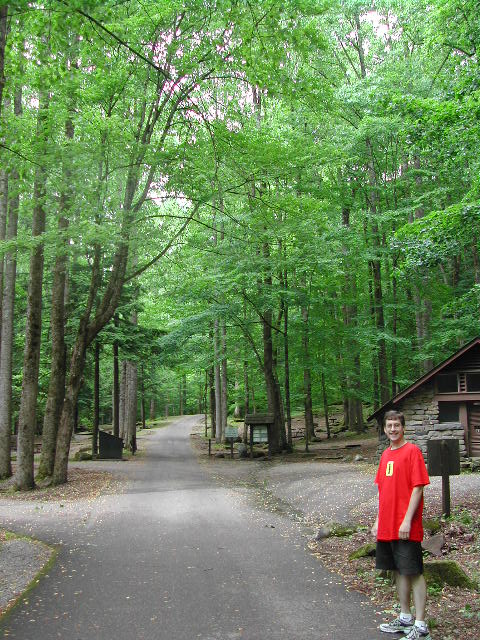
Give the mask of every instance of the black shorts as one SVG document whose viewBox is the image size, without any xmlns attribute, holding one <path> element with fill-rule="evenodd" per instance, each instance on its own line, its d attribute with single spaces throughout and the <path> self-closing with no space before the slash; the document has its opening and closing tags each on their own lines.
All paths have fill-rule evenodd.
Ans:
<svg viewBox="0 0 480 640">
<path fill-rule="evenodd" d="M 403 575 L 418 575 L 423 574 L 423 558 L 421 544 L 420 542 L 405 540 L 395 540 L 393 541 L 377 541 L 376 550 L 376 568 L 380 570 L 394 570 Z"/>
</svg>

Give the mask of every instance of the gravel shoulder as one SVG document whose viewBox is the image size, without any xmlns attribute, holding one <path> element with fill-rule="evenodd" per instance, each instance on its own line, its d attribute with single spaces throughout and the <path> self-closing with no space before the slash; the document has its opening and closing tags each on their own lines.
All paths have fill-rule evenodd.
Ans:
<svg viewBox="0 0 480 640">
<path fill-rule="evenodd" d="M 24 537 L 19 537 L 0 530 L 0 618 L 9 611 L 29 588 L 34 586 L 40 574 L 48 567 L 55 557 L 55 549 L 39 541 Z"/>
</svg>

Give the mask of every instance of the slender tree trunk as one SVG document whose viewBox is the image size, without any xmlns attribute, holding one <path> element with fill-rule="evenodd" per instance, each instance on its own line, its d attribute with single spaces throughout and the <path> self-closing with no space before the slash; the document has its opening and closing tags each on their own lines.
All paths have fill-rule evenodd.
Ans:
<svg viewBox="0 0 480 640">
<path fill-rule="evenodd" d="M 328 404 L 327 393 L 326 389 L 325 374 L 322 370 L 321 379 L 322 393 L 324 413 L 325 417 L 325 422 L 327 438 L 328 440 L 331 436 L 330 429 L 329 415 Z"/>
<path fill-rule="evenodd" d="M 220 342 L 219 321 L 216 319 L 214 323 L 214 352 L 215 362 L 214 366 L 215 380 L 215 405 L 216 427 L 215 439 L 217 444 L 222 442 L 223 437 L 222 428 L 223 423 L 222 416 L 222 402 L 221 379 L 220 352 Z"/>
<path fill-rule="evenodd" d="M 211 367 L 208 372 L 209 399 L 209 407 L 211 419 L 211 432 L 210 434 L 212 439 L 215 439 L 216 435 L 216 405 L 215 384 L 215 380 L 214 367 Z"/>
<path fill-rule="evenodd" d="M 303 370 L 304 409 L 305 413 L 305 424 L 306 438 L 308 435 L 308 440 L 311 441 L 314 436 L 313 405 L 312 407 L 311 376 L 311 370 L 309 365 L 307 364 Z M 308 311 L 304 308 L 302 312 L 304 324 L 304 331 L 302 339 L 304 355 L 304 362 L 309 364 L 309 355 L 308 324 Z"/>
<path fill-rule="evenodd" d="M 94 345 L 94 411 L 92 435 L 92 456 L 98 456 L 98 437 L 100 421 L 100 345 L 97 339 Z"/>
<path fill-rule="evenodd" d="M 5 242 L 8 210 L 8 176 L 6 171 L 0 169 L 0 241 L 1 243 Z M 0 300 L 2 296 L 4 280 L 4 267 L 5 263 L 3 258 L 0 258 Z M 2 316 L 2 310 L 0 306 L 0 330 L 1 332 Z M 0 345 L 0 351 L 1 349 L 1 343 Z"/>
<path fill-rule="evenodd" d="M 6 80 L 4 72 L 5 62 L 5 53 L 7 37 L 7 31 L 8 5 L 0 6 L 0 118 L 1 120 L 3 109 L 3 92 Z M 6 170 L 0 169 L 0 241 L 5 241 L 8 205 L 8 176 Z M 2 298 L 3 292 L 4 260 L 0 258 L 0 299 Z M 0 306 L 0 332 L 2 321 L 2 310 Z"/>
<path fill-rule="evenodd" d="M 2 314 L 0 360 L 0 479 L 5 479 L 12 475 L 10 456 L 12 425 L 12 357 L 13 351 L 14 317 L 15 284 L 16 278 L 16 249 L 11 249 L 5 255 L 5 264 L 4 283 L 2 301 Z M 8 222 L 6 236 L 8 240 L 14 240 L 17 235 L 19 200 L 18 188 L 19 184 L 19 176 L 16 170 L 11 173 L 11 182 L 16 192 L 9 200 Z"/>
<path fill-rule="evenodd" d="M 15 477 L 15 486 L 22 491 L 34 488 L 34 438 L 36 427 L 36 417 L 42 319 L 42 292 L 44 257 L 44 245 L 40 241 L 32 251 L 30 263 L 23 372 L 18 427 L 17 450 L 17 467 Z M 44 206 L 44 200 L 46 193 L 46 169 L 42 166 L 37 166 L 35 173 L 34 188 L 34 201 L 32 225 L 32 236 L 39 239 L 45 232 L 46 217 Z M 37 120 L 37 140 L 42 144 L 46 144 L 46 121 L 48 109 L 48 94 L 43 90 L 40 95 L 40 101 Z"/>
<path fill-rule="evenodd" d="M 149 419 L 151 422 L 155 421 L 156 416 L 155 405 L 155 400 L 152 396 L 152 398 L 150 398 L 149 415 Z"/>
<path fill-rule="evenodd" d="M 288 302 L 284 297 L 282 300 L 283 307 L 284 329 L 284 360 L 285 382 L 285 404 L 287 428 L 287 446 L 291 449 L 293 445 L 292 432 L 291 407 L 290 390 L 290 374 L 289 351 L 289 336 L 288 332 L 289 326 L 289 309 Z M 283 275 L 283 285 L 286 294 L 288 289 L 287 271 L 285 268 Z"/>
<path fill-rule="evenodd" d="M 137 362 L 128 360 L 126 367 L 126 392 L 125 399 L 126 439 L 125 446 L 134 454 L 137 448 L 136 443 L 137 403 L 138 405 L 138 371 Z M 131 318 L 132 325 L 136 326 L 138 321 L 137 311 L 133 311 Z"/>
<path fill-rule="evenodd" d="M 184 406 L 183 401 L 184 397 L 183 390 L 183 375 L 180 379 L 180 380 L 178 388 L 179 402 L 179 414 L 181 417 L 184 413 Z"/>
<path fill-rule="evenodd" d="M 182 399 L 183 409 L 184 413 L 187 413 L 187 379 L 186 374 L 182 374 Z"/>
<path fill-rule="evenodd" d="M 377 338 L 378 347 L 378 368 L 380 395 L 380 400 L 382 405 L 388 401 L 389 397 L 388 381 L 387 358 L 386 342 L 384 337 L 385 329 L 381 269 L 381 264 L 379 258 L 372 261 L 373 289 L 376 326 L 379 337 Z M 378 229 L 375 221 L 373 225 L 373 234 L 374 238 L 378 238 Z M 375 242 L 375 248 L 379 248 L 378 242 Z"/>
<path fill-rule="evenodd" d="M 250 393 L 249 392 L 249 383 L 248 366 L 248 362 L 245 358 L 243 365 L 244 383 L 244 417 L 248 415 L 250 411 L 249 400 Z M 244 420 L 244 425 L 242 439 L 244 444 L 247 444 L 248 431 L 248 427 Z"/>
<path fill-rule="evenodd" d="M 7 37 L 8 4 L 3 4 L 0 8 L 0 118 L 2 114 L 3 100 L 3 92 L 5 85 L 5 77 L 4 73 L 5 59 L 5 53 Z"/>
<path fill-rule="evenodd" d="M 234 418 L 237 420 L 241 418 L 242 414 L 241 402 L 240 393 L 240 388 L 239 373 L 237 367 L 235 370 L 235 379 L 234 383 L 235 397 Z"/>
<path fill-rule="evenodd" d="M 134 454 L 136 450 L 136 432 L 137 410 L 138 371 L 136 362 L 131 361 L 127 361 L 126 376 L 127 381 L 126 390 L 126 447 Z"/>
<path fill-rule="evenodd" d="M 384 337 L 385 329 L 381 269 L 380 257 L 371 260 L 371 270 L 373 281 L 373 295 L 375 324 L 377 331 L 377 346 L 378 368 L 375 368 L 377 372 L 381 404 L 386 403 L 389 397 L 386 342 Z M 372 235 L 374 251 L 379 251 L 380 243 L 377 216 L 377 177 L 375 167 L 375 161 L 372 142 L 367 136 L 366 145 L 368 158 L 367 167 L 369 182 L 368 204 L 372 215 Z M 361 77 L 365 79 L 367 75 L 363 42 L 363 38 L 359 13 L 355 12 L 354 19 L 356 27 L 357 49 L 359 58 Z"/>
<path fill-rule="evenodd" d="M 127 361 L 122 359 L 121 366 L 121 376 L 119 388 L 119 432 L 120 438 L 122 438 L 124 442 L 124 448 L 126 445 L 126 399 L 127 377 Z"/>
<path fill-rule="evenodd" d="M 312 403 L 310 354 L 309 343 L 309 310 L 308 305 L 304 305 L 301 310 L 302 318 L 302 330 L 303 368 L 303 383 L 305 431 L 306 442 L 311 442 L 314 434 L 313 408 Z M 305 290 L 305 295 L 308 295 L 306 279 L 302 277 L 302 285 Z"/>
<path fill-rule="evenodd" d="M 221 398 L 222 432 L 222 442 L 224 442 L 227 425 L 228 411 L 228 394 L 227 371 L 227 357 L 226 334 L 226 328 L 225 321 L 222 319 L 221 328 L 221 352 L 222 356 L 221 367 Z"/>
<path fill-rule="evenodd" d="M 141 400 L 140 406 L 141 412 L 141 419 L 142 429 L 146 429 L 146 403 L 145 394 L 144 371 L 144 366 L 142 363 L 141 368 L 141 388 L 140 386 Z"/>
<path fill-rule="evenodd" d="M 372 352 L 372 360 L 373 388 L 372 390 L 374 411 L 381 407 L 379 396 L 379 388 L 378 365 L 378 358 L 376 348 Z M 370 314 L 373 324 L 375 324 L 375 308 L 373 294 L 373 290 L 372 277 L 369 278 L 369 300 Z M 372 266 L 370 261 L 369 263 L 369 275 L 371 276 L 372 272 Z"/>
<path fill-rule="evenodd" d="M 113 343 L 113 379 L 112 402 L 112 427 L 113 435 L 120 438 L 120 387 L 119 364 L 119 344 L 116 338 Z M 119 323 L 117 313 L 114 317 L 114 325 L 117 330 Z"/>
<path fill-rule="evenodd" d="M 281 405 L 281 397 L 278 382 L 275 375 L 273 361 L 272 319 L 272 312 L 268 308 L 263 315 L 263 333 L 264 375 L 266 387 L 268 407 L 269 413 L 273 414 L 274 422 L 270 430 L 271 436 L 269 444 L 269 453 L 274 454 L 279 453 L 285 441 L 285 424 L 283 416 L 283 409 Z"/>
<path fill-rule="evenodd" d="M 77 339 L 73 349 L 69 374 L 69 378 L 66 390 L 57 437 L 54 470 L 52 478 L 53 484 L 61 484 L 67 481 L 68 458 L 78 400 L 78 395 L 82 385 L 82 379 L 85 363 L 85 358 L 87 346 L 86 333 L 80 326 L 80 335 L 84 340 Z"/>
</svg>

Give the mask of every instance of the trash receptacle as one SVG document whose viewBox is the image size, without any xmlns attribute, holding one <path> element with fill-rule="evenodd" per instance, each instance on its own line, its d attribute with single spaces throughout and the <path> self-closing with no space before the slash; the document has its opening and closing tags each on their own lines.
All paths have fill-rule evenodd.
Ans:
<svg viewBox="0 0 480 640">
<path fill-rule="evenodd" d="M 122 459 L 123 443 L 123 439 L 100 430 L 99 433 L 99 457 L 106 459 Z"/>
</svg>

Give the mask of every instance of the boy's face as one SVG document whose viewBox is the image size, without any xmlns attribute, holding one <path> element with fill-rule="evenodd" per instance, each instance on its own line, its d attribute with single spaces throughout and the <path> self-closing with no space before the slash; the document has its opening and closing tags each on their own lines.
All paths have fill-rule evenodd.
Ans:
<svg viewBox="0 0 480 640">
<path fill-rule="evenodd" d="M 404 438 L 404 427 L 401 422 L 397 417 L 392 419 L 387 419 L 384 427 L 384 431 L 393 447 L 403 444 Z"/>
</svg>

